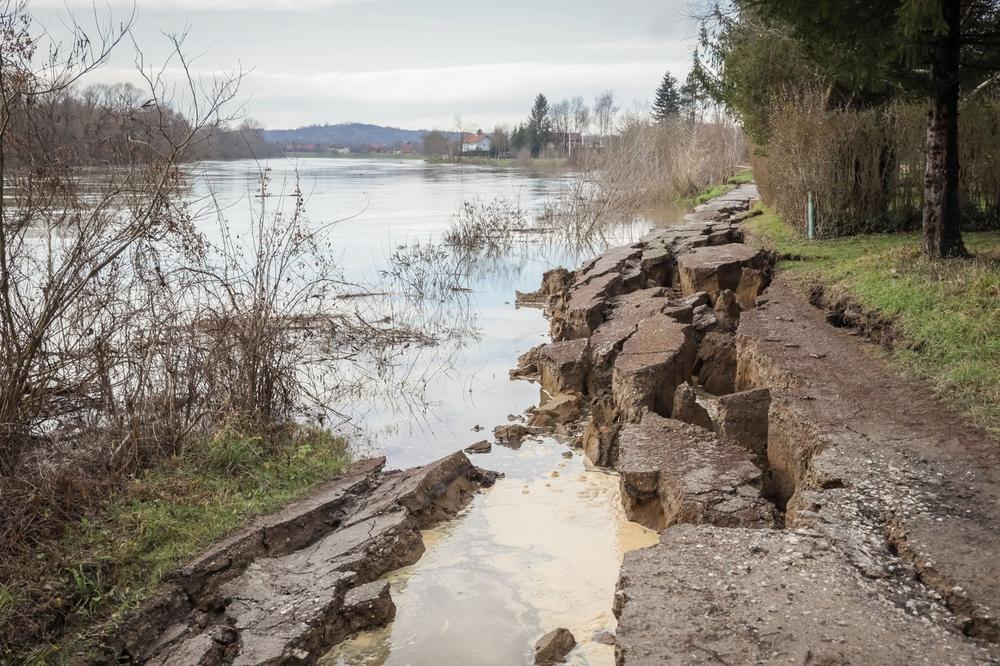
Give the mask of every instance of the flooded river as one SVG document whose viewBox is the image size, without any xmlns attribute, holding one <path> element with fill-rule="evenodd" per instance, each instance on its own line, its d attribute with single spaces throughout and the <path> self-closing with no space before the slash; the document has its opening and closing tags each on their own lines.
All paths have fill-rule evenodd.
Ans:
<svg viewBox="0 0 1000 666">
<path fill-rule="evenodd" d="M 655 536 L 623 518 L 615 476 L 588 467 L 579 451 L 567 458 L 567 443 L 549 439 L 526 442 L 518 451 L 495 445 L 491 454 L 471 456 L 476 465 L 502 472 L 507 476 L 477 498 L 459 518 L 423 535 L 428 550 L 418 563 L 391 576 L 397 620 L 383 631 L 358 636 L 324 658 L 324 664 L 514 664 L 530 662 L 534 640 L 559 625 L 570 629 L 579 641 L 571 663 L 613 664 L 613 647 L 591 639 L 598 632 L 615 630 L 611 607 L 620 560 L 624 551 L 653 543 Z M 384 454 L 391 469 L 428 463 L 489 436 L 491 429 L 539 402 L 538 385 L 508 380 L 518 355 L 547 339 L 548 327 L 542 310 L 514 306 L 514 292 L 536 290 L 544 271 L 558 265 L 573 267 L 610 245 L 636 239 L 652 225 L 648 219 L 636 219 L 615 228 L 601 243 L 581 248 L 546 237 L 532 237 L 499 256 L 472 266 L 462 277 L 462 325 L 468 331 L 431 348 L 415 349 L 401 357 L 396 368 L 407 376 L 403 391 L 369 391 L 336 408 L 351 419 L 345 430 L 360 455 Z M 407 245 L 439 242 L 464 201 L 506 199 L 535 216 L 555 197 L 568 176 L 535 174 L 520 169 L 428 164 L 418 160 L 314 159 L 269 163 L 275 189 L 299 179 L 310 219 L 319 224 L 339 219 L 331 237 L 346 279 L 372 283 L 386 268 L 390 254 Z M 210 190 L 236 230 L 244 217 L 250 227 L 249 200 L 259 173 L 250 161 L 205 164 L 192 192 L 202 202 Z"/>
</svg>

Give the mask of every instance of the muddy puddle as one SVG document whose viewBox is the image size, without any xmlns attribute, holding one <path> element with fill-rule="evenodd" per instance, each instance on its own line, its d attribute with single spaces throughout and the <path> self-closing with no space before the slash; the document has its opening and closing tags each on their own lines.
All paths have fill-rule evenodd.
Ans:
<svg viewBox="0 0 1000 666">
<path fill-rule="evenodd" d="M 622 553 L 656 543 L 658 535 L 626 520 L 618 498 L 618 477 L 590 467 L 579 451 L 566 459 L 567 446 L 549 438 L 542 441 L 526 441 L 518 451 L 496 445 L 490 454 L 471 457 L 477 465 L 505 472 L 507 477 L 475 499 L 472 505 L 457 519 L 423 535 L 427 551 L 417 564 L 389 575 L 397 612 L 395 621 L 385 629 L 360 635 L 341 645 L 319 661 L 326 666 L 397 664 L 531 664 L 534 641 L 551 628 L 567 627 L 579 641 L 568 663 L 606 666 L 614 663 L 614 647 L 592 640 L 596 633 L 615 630 L 612 601 Z"/>
</svg>

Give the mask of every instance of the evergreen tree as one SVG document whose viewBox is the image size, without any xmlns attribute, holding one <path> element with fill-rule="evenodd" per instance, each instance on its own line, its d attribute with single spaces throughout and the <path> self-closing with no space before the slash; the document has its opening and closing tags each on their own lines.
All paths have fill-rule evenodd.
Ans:
<svg viewBox="0 0 1000 666">
<path fill-rule="evenodd" d="M 991 0 L 738 0 L 734 4 L 741 12 L 752 12 L 769 32 L 783 34 L 828 81 L 850 91 L 882 90 L 887 97 L 921 98 L 929 104 L 923 204 L 924 253 L 932 257 L 963 256 L 967 254 L 960 235 L 958 120 L 961 91 L 991 85 L 1000 69 L 1000 3 Z"/>
<path fill-rule="evenodd" d="M 679 103 L 680 111 L 686 115 L 690 121 L 694 121 L 701 105 L 702 105 L 706 98 L 706 94 L 694 69 L 687 76 L 684 84 L 679 91 Z"/>
<path fill-rule="evenodd" d="M 663 80 L 657 90 L 652 110 L 652 115 L 653 119 L 659 122 L 678 117 L 681 110 L 681 96 L 677 89 L 677 83 L 675 78 L 668 72 L 664 76 Z"/>
<path fill-rule="evenodd" d="M 550 107 L 546 97 L 540 92 L 535 100 L 529 116 L 527 130 L 532 157 L 539 157 L 550 139 L 551 129 Z"/>
</svg>

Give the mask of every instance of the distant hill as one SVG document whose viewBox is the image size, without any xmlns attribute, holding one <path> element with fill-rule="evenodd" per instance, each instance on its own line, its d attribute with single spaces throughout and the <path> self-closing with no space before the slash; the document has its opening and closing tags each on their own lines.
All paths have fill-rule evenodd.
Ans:
<svg viewBox="0 0 1000 666">
<path fill-rule="evenodd" d="M 312 144 L 328 146 L 358 147 L 379 144 L 386 146 L 392 146 L 410 142 L 416 144 L 431 130 L 411 130 L 360 123 L 343 123 L 331 125 L 317 125 L 285 130 L 264 130 L 264 136 L 267 141 L 286 145 L 291 144 Z M 445 133 L 451 136 L 458 136 L 454 133 Z"/>
</svg>

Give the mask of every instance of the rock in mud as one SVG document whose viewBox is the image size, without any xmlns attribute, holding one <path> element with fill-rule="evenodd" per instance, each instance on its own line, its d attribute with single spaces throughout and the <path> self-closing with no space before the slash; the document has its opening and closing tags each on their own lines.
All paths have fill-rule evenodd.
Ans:
<svg viewBox="0 0 1000 666">
<path fill-rule="evenodd" d="M 763 252 L 743 244 L 730 244 L 697 248 L 677 257 L 681 292 L 686 295 L 701 292 L 707 293 L 714 302 L 720 291 L 728 289 L 734 292 L 742 308 L 753 307 L 753 300 L 745 305 L 744 301 L 755 285 L 761 288 L 763 283 L 756 283 L 756 274 L 749 274 L 744 278 L 744 268 L 760 271 L 766 266 L 766 258 Z M 742 299 L 740 288 L 741 284 L 744 285 Z"/>
<path fill-rule="evenodd" d="M 675 388 L 691 378 L 696 356 L 696 343 L 690 327 L 661 314 L 641 321 L 635 333 L 625 341 L 615 361 L 612 374 L 612 391 L 617 409 L 625 421 L 638 421 L 644 410 L 650 410 L 663 414 L 669 414 L 672 408 Z"/>
<path fill-rule="evenodd" d="M 535 647 L 535 665 L 565 663 L 566 657 L 576 644 L 575 636 L 566 628 L 559 628 L 546 634 L 537 641 Z"/>
<path fill-rule="evenodd" d="M 746 526 L 774 527 L 778 518 L 775 507 L 761 496 L 762 472 L 752 461 L 750 453 L 744 449 L 719 442 L 714 434 L 702 428 L 647 412 L 640 423 L 628 424 L 619 433 L 618 469 L 626 515 L 632 520 L 657 531 L 678 523 L 706 523 L 725 527 Z"/>
<path fill-rule="evenodd" d="M 942 628 L 905 606 L 888 602 L 883 593 L 890 582 L 864 577 L 825 539 L 815 533 L 683 525 L 663 532 L 661 544 L 626 554 L 619 582 L 616 660 L 620 666 L 719 664 L 929 664 L 965 665 L 995 663 L 996 651 Z"/>
<path fill-rule="evenodd" d="M 539 381 L 543 388 L 551 394 L 574 392 L 583 394 L 588 370 L 588 339 L 583 338 L 574 340 L 539 345 L 520 357 L 518 368 L 510 373 L 513 379 L 531 379 Z"/>
<path fill-rule="evenodd" d="M 494 430 L 494 436 L 498 442 L 506 446 L 518 448 L 525 438 L 543 433 L 543 429 L 541 428 L 519 424 L 497 426 Z"/>
<path fill-rule="evenodd" d="M 539 407 L 535 408 L 528 423 L 529 426 L 539 427 L 547 429 L 554 429 L 558 426 L 566 426 L 573 423 L 579 418 L 582 408 L 582 400 L 577 394 L 560 393 L 543 400 Z"/>
<path fill-rule="evenodd" d="M 492 444 L 487 440 L 482 440 L 471 445 L 465 448 L 465 452 L 475 454 L 483 454 L 490 453 L 492 449 Z"/>
<path fill-rule="evenodd" d="M 616 638 L 615 634 L 609 631 L 601 631 L 594 634 L 592 638 L 593 642 L 606 645 L 616 645 Z"/>
</svg>

